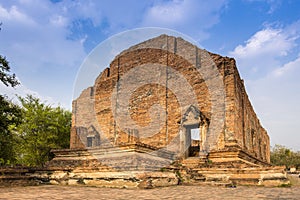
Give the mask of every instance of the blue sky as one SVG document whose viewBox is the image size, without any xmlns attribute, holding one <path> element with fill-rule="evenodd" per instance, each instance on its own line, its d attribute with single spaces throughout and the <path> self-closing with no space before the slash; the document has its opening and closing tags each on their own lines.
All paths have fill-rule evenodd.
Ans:
<svg viewBox="0 0 300 200">
<path fill-rule="evenodd" d="M 12 94 L 16 93 L 22 95 L 32 93 L 52 104 L 59 104 L 67 108 L 71 107 L 74 83 L 82 62 L 92 49 L 109 37 L 120 32 L 136 28 L 149 27 L 156 27 L 169 28 L 187 35 L 194 39 L 204 48 L 212 52 L 235 58 L 242 78 L 244 79 L 249 97 L 259 118 L 271 137 L 271 144 L 281 144 L 300 151 L 300 122 L 299 118 L 300 108 L 300 81 L 298 77 L 300 73 L 300 1 L 296 0 L 216 0 L 212 1 L 202 0 L 170 0 L 166 1 L 150 0 L 117 0 L 100 1 L 84 0 L 78 1 L 64 0 L 60 1 L 26 0 L 12 1 L 0 0 L 0 20 L 3 24 L 0 34 L 0 54 L 5 55 L 10 62 L 13 71 L 18 77 L 22 85 L 12 90 L 0 85 L 1 93 Z"/>
</svg>

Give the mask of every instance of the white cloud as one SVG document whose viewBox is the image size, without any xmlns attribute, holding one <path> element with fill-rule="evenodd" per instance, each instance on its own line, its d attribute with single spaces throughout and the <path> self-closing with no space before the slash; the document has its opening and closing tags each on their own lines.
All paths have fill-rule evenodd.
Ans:
<svg viewBox="0 0 300 200">
<path fill-rule="evenodd" d="M 16 6 L 12 6 L 8 9 L 3 8 L 0 3 L 0 18 L 3 20 L 12 20 L 17 21 L 24 24 L 31 25 L 35 24 L 33 20 L 25 14 L 19 11 L 19 10 Z"/>
<path fill-rule="evenodd" d="M 242 45 L 238 45 L 229 55 L 237 59 L 238 67 L 241 73 L 241 77 L 245 79 L 248 95 L 263 125 L 267 130 L 270 136 L 272 144 L 283 144 L 296 150 L 300 149 L 299 143 L 300 135 L 298 131 L 300 128 L 299 118 L 300 108 L 298 105 L 300 101 L 300 81 L 298 77 L 300 73 L 300 56 L 298 52 L 299 46 L 297 45 L 300 32 L 300 20 L 290 25 L 284 27 L 274 28 L 269 26 L 257 32 L 248 40 Z"/>
<path fill-rule="evenodd" d="M 219 18 L 222 11 L 226 6 L 226 1 L 224 0 L 213 1 L 197 0 L 185 0 L 181 1 L 175 0 L 170 1 L 160 2 L 155 4 L 150 8 L 146 11 L 142 24 L 145 26 L 155 26 L 168 28 L 172 28 L 190 35 L 194 36 L 198 41 L 206 39 L 210 36 L 206 31 L 214 25 L 219 22 Z"/>
<path fill-rule="evenodd" d="M 282 0 L 264 0 L 269 6 L 269 10 L 266 12 L 269 14 L 271 14 L 275 12 L 281 4 L 282 2 Z M 260 2 L 258 1 L 262 2 L 262 0 L 246 0 L 249 2 Z"/>
<path fill-rule="evenodd" d="M 84 0 L 79 0 L 75 1 L 71 0 L 65 0 L 61 2 L 56 4 L 57 6 L 61 7 L 61 13 L 65 14 L 68 18 L 73 19 L 87 19 L 87 18 L 91 19 L 93 23 L 95 26 L 100 25 L 101 21 L 102 23 L 103 16 L 102 12 L 101 3 L 100 1 Z"/>
<path fill-rule="evenodd" d="M 70 106 L 65 104 L 57 103 L 59 102 L 52 97 L 42 95 L 37 92 L 30 89 L 23 84 L 21 84 L 15 87 L 16 88 L 7 87 L 3 84 L 0 83 L 1 96 L 2 95 L 3 95 L 7 96 L 9 100 L 11 100 L 15 103 L 19 104 L 20 103 L 18 100 L 17 96 L 25 97 L 28 95 L 32 95 L 35 97 L 39 98 L 42 102 L 46 102 L 48 104 L 52 106 L 61 106 L 67 109 L 70 109 Z"/>
<path fill-rule="evenodd" d="M 268 13 L 269 14 L 271 14 L 275 12 L 280 6 L 282 2 L 280 1 L 282 0 L 267 0 L 267 4 L 268 3 L 270 7 Z"/>
<path fill-rule="evenodd" d="M 56 66 L 73 67 L 74 62 L 79 59 L 83 59 L 85 54 L 80 41 L 74 41 L 66 39 L 69 32 L 67 28 L 67 19 L 63 16 L 56 14 L 57 8 L 51 4 L 41 6 L 41 4 L 31 4 L 30 12 L 22 5 L 13 5 L 7 8 L 0 6 L 0 9 L 9 14 L 7 17 L 3 19 L 3 29 L 0 36 L 1 45 L 0 50 L 12 60 L 20 67 L 20 62 L 29 61 L 27 67 L 34 68 L 44 67 L 48 64 L 53 64 L 52 66 Z M 19 20 L 19 17 L 14 16 L 19 16 L 24 20 Z M 25 63 L 21 63 L 23 68 Z M 8 10 L 10 10 L 17 10 L 14 12 Z M 26 0 L 25 3 L 29 4 Z M 36 13 L 35 10 L 39 10 Z M 46 67 L 52 67 L 50 65 Z"/>
<path fill-rule="evenodd" d="M 279 77 L 285 75 L 289 73 L 297 73 L 297 68 L 299 72 L 300 70 L 299 71 L 300 65 L 300 57 L 295 60 L 288 63 L 281 67 L 274 70 L 271 74 L 271 75 L 275 77 Z"/>
<path fill-rule="evenodd" d="M 54 25 L 55 26 L 62 27 L 66 27 L 68 22 L 67 23 L 67 18 L 60 15 L 55 15 L 50 18 L 50 23 Z"/>
<path fill-rule="evenodd" d="M 189 16 L 188 17 L 187 11 L 191 11 L 191 8 L 194 8 L 190 6 L 188 1 L 170 1 L 168 2 L 159 4 L 154 6 L 149 9 L 145 19 L 146 23 L 151 23 L 149 22 L 151 19 L 152 23 L 154 22 L 159 25 L 160 24 L 164 25 L 166 24 L 170 26 L 183 23 L 187 20 Z"/>
<path fill-rule="evenodd" d="M 272 145 L 277 144 L 283 144 L 296 150 L 300 149 L 299 143 L 300 137 L 298 130 L 300 129 L 299 118 L 300 108 L 298 105 L 300 101 L 300 82 L 298 76 L 300 73 L 300 57 L 297 52 L 298 48 L 298 39 L 300 31 L 300 22 L 298 21 L 290 25 L 279 28 L 266 27 L 256 33 L 242 45 L 238 45 L 229 55 L 234 57 L 237 61 L 237 64 L 242 76 L 245 80 L 246 87 L 253 106 L 255 109 L 263 125 L 267 130 L 270 136 Z"/>
<path fill-rule="evenodd" d="M 145 12 L 152 3 L 152 1 L 144 1 L 128 0 L 124 1 L 116 0 L 103 0 L 99 1 L 91 0 L 75 0 L 77 1 L 69 0 L 65 0 L 57 4 L 62 8 L 62 12 L 69 18 L 76 20 L 90 20 L 94 28 L 100 27 L 104 26 L 105 28 L 100 31 L 106 35 L 111 35 L 127 29 L 135 28 L 140 25 L 142 20 L 141 13 Z M 80 21 L 77 25 L 82 25 Z"/>
<path fill-rule="evenodd" d="M 50 1 L 28 0 L 21 0 L 17 1 L 6 1 L 0 3 L 0 18 L 3 23 L 0 35 L 0 51 L 1 55 L 5 55 L 11 63 L 12 70 L 30 90 L 38 91 L 41 96 L 53 96 L 60 100 L 67 102 L 71 97 L 73 83 L 78 68 L 86 55 L 84 51 L 84 45 L 92 41 L 100 41 L 105 37 L 114 33 L 139 26 L 159 26 L 173 28 L 191 35 L 198 35 L 198 39 L 202 39 L 208 36 L 206 30 L 218 22 L 221 9 L 226 5 L 225 0 L 221 0 L 210 2 L 204 1 L 190 1 L 192 0 L 160 2 L 154 1 L 137 1 L 133 0 L 123 1 L 103 1 L 81 0 L 76 1 L 68 0 L 64 0 L 54 4 Z M 86 28 L 93 28 L 100 32 L 90 34 Z M 86 27 L 86 21 L 91 22 L 93 27 Z M 74 26 L 76 30 L 70 29 Z M 119 6 L 114 6 L 117 2 Z M 144 16 L 140 13 L 146 13 Z M 186 30 L 185 27 L 191 27 Z"/>
<path fill-rule="evenodd" d="M 294 60 L 287 63 L 281 67 L 274 70 L 265 77 L 258 80 L 246 82 L 247 90 L 252 102 L 257 113 L 263 124 L 268 131 L 273 145 L 276 144 L 282 144 L 295 149 L 296 150 L 300 150 L 299 144 L 300 138 L 299 130 L 300 130 L 299 116 L 300 110 L 299 104 L 300 100 L 300 82 L 298 76 L 300 73 L 300 56 Z"/>
<path fill-rule="evenodd" d="M 282 58 L 288 59 L 292 59 L 292 54 L 295 53 L 295 47 L 297 47 L 297 41 L 299 37 L 300 31 L 300 21 L 285 27 L 277 28 L 273 28 L 269 26 L 257 32 L 248 40 L 242 45 L 238 45 L 233 51 L 229 52 L 229 55 L 235 58 L 239 66 L 244 77 L 251 79 L 255 79 L 260 78 L 265 76 L 273 70 L 283 65 Z"/>
<path fill-rule="evenodd" d="M 62 6 L 58 4 L 53 4 L 47 1 L 31 1 L 10 2 L 0 6 L 0 18 L 3 23 L 0 35 L 0 54 L 6 56 L 10 63 L 11 69 L 20 79 L 23 85 L 16 90 L 11 91 L 3 90 L 11 94 L 15 92 L 19 94 L 24 95 L 33 91 L 38 91 L 38 96 L 44 99 L 49 99 L 50 103 L 54 100 L 61 102 L 64 106 L 69 108 L 72 96 L 72 87 L 75 77 L 76 72 L 80 65 L 86 55 L 84 51 L 83 42 L 85 38 L 80 38 L 76 40 L 67 39 L 70 32 L 68 28 L 73 18 L 65 13 Z"/>
<path fill-rule="evenodd" d="M 288 51 L 293 47 L 294 38 L 292 38 L 287 34 L 282 31 L 284 30 L 278 29 L 266 28 L 266 29 L 259 31 L 248 40 L 244 46 L 243 45 L 239 45 L 235 48 L 233 52 L 230 52 L 230 54 L 238 58 L 257 57 L 255 56 L 262 55 L 283 56 L 287 55 Z"/>
</svg>

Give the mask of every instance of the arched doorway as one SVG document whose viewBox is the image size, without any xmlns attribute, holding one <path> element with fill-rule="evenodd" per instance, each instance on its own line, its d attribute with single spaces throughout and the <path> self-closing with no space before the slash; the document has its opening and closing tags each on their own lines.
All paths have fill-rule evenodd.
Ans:
<svg viewBox="0 0 300 200">
<path fill-rule="evenodd" d="M 209 120 L 194 106 L 190 106 L 189 108 L 184 115 L 181 121 L 181 135 L 180 139 L 181 143 L 181 154 L 182 154 L 184 158 L 191 157 L 199 157 L 201 153 L 206 151 L 205 147 L 206 137 L 207 132 L 209 124 Z"/>
</svg>

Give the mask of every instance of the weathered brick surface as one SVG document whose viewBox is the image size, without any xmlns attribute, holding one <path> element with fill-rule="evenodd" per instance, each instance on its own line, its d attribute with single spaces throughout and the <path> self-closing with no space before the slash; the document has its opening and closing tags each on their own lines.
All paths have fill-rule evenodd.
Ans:
<svg viewBox="0 0 300 200">
<path fill-rule="evenodd" d="M 191 105 L 195 106 L 201 113 L 202 119 L 198 116 L 197 120 L 201 124 L 203 119 L 207 121 L 208 129 L 203 140 L 203 150 L 210 152 L 223 150 L 231 146 L 235 146 L 263 161 L 269 162 L 269 137 L 259 121 L 252 107 L 245 90 L 244 84 L 239 75 L 234 59 L 210 53 L 195 46 L 179 38 L 163 35 L 132 47 L 118 55 L 111 63 L 109 68 L 105 69 L 95 81 L 94 86 L 85 90 L 78 99 L 73 101 L 73 121 L 71 137 L 71 148 L 82 148 L 88 144 L 87 137 L 98 137 L 99 142 L 94 142 L 92 146 L 118 146 L 119 144 L 139 142 L 160 148 L 169 145 L 169 149 L 177 151 L 182 147 L 180 136 L 184 131 L 183 117 Z M 149 76 L 152 82 L 146 81 Z M 123 99 L 128 98 L 128 103 Z M 144 81 L 144 84 L 136 85 Z"/>
</svg>

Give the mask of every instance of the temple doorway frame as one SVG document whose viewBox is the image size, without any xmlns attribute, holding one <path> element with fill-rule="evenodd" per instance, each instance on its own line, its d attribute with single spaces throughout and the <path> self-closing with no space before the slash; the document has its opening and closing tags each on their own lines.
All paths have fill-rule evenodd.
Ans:
<svg viewBox="0 0 300 200">
<path fill-rule="evenodd" d="M 209 120 L 194 106 L 190 106 L 187 110 L 183 117 L 181 121 L 180 151 L 183 158 L 194 157 L 199 157 L 208 150 L 205 147 L 208 129 L 209 124 Z M 192 130 L 197 129 L 198 129 L 198 140 L 194 140 L 193 141 Z"/>
</svg>

